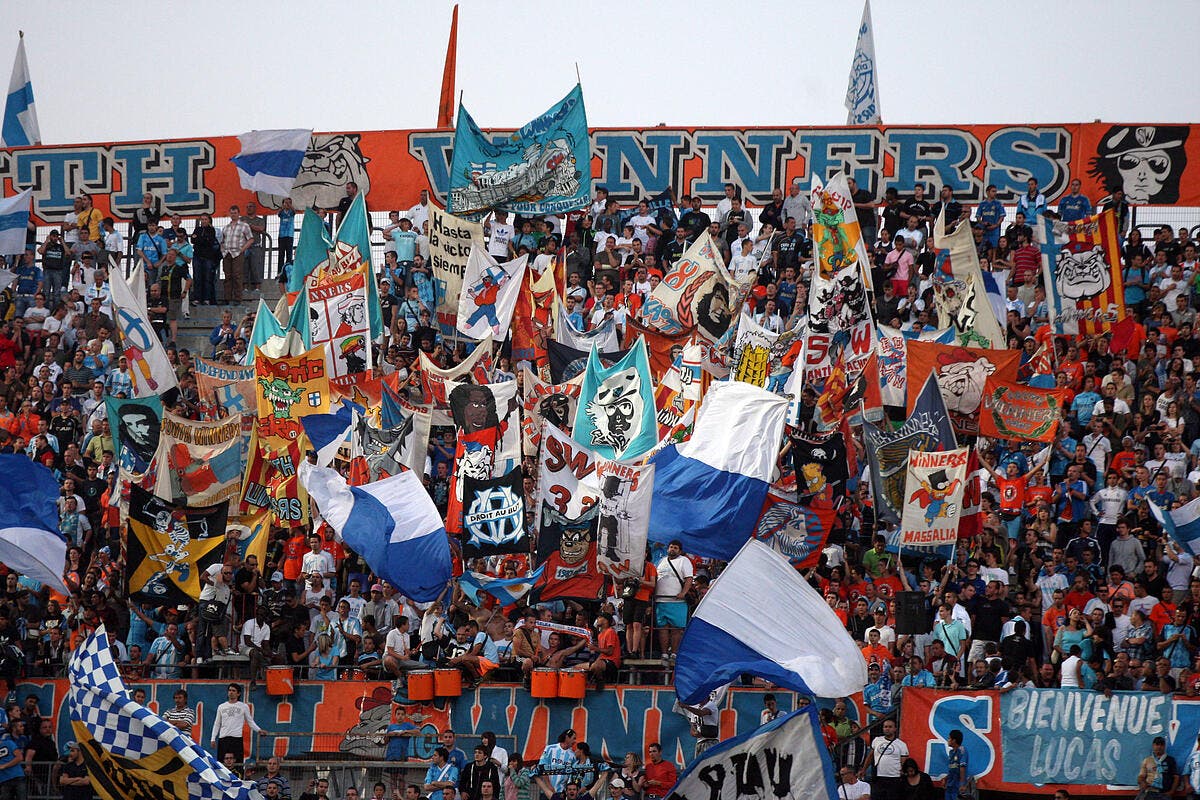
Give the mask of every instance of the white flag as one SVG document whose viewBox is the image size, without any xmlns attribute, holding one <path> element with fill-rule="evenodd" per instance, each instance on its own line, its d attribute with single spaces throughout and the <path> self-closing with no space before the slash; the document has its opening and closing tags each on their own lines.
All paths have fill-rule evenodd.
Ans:
<svg viewBox="0 0 1200 800">
<path fill-rule="evenodd" d="M 26 189 L 13 196 L 0 198 L 0 254 L 11 255 L 22 253 L 25 249 L 28 222 L 30 217 L 30 201 L 33 189 Z"/>
<path fill-rule="evenodd" d="M 865 0 L 863 12 L 858 31 L 856 47 L 850 70 L 845 105 L 848 111 L 847 124 L 856 125 L 877 125 L 882 122 L 881 117 L 878 90 L 875 52 L 869 0 Z"/>
<path fill-rule="evenodd" d="M 178 385 L 176 373 L 168 359 L 163 345 L 142 309 L 143 303 L 135 297 L 118 269 L 110 273 L 110 284 L 114 309 L 114 320 L 119 334 L 122 348 L 118 355 L 127 357 L 133 385 L 133 397 L 140 398 L 161 394 Z"/>
</svg>

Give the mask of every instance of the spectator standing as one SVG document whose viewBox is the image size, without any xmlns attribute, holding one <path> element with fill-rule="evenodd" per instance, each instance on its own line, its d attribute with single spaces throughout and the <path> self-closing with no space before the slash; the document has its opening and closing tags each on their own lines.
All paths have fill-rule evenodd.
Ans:
<svg viewBox="0 0 1200 800">
<path fill-rule="evenodd" d="M 266 733 L 255 721 L 249 707 L 242 699 L 242 690 L 239 685 L 230 683 L 227 689 L 227 701 L 218 706 L 210 740 L 216 751 L 216 756 L 221 761 L 226 753 L 232 753 L 238 763 L 245 761 L 243 733 L 243 727 L 247 724 L 254 733 Z"/>
</svg>

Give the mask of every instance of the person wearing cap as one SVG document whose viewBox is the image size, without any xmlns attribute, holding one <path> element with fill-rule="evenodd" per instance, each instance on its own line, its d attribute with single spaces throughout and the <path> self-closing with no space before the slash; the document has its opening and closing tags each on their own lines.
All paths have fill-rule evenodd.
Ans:
<svg viewBox="0 0 1200 800">
<path fill-rule="evenodd" d="M 364 616 L 372 616 L 379 631 L 386 634 L 393 625 L 393 621 L 400 613 L 399 605 L 394 598 L 385 596 L 385 586 L 380 583 L 375 583 L 370 588 L 370 596 L 365 605 L 362 612 Z"/>
<path fill-rule="evenodd" d="M 92 787 L 90 776 L 79 745 L 74 741 L 68 741 L 62 748 L 63 756 L 65 760 L 59 774 L 58 784 L 61 789 L 62 800 L 92 800 L 95 796 Z"/>
</svg>

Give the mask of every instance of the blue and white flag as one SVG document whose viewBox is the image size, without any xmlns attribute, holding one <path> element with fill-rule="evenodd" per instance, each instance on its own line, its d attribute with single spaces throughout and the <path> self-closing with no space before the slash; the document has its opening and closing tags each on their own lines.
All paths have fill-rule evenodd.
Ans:
<svg viewBox="0 0 1200 800">
<path fill-rule="evenodd" d="M 66 554 L 66 540 L 60 531 L 57 501 L 60 491 L 57 481 L 49 469 L 23 455 L 0 455 L 0 472 L 5 478 L 0 484 L 0 562 L 17 574 L 26 575 L 63 593 L 68 593 L 62 578 Z"/>
<path fill-rule="evenodd" d="M 339 409 L 333 414 L 312 414 L 299 418 L 316 453 L 317 467 L 327 467 L 333 461 L 340 446 L 348 441 L 349 433 L 356 423 L 354 405 L 343 400 Z"/>
<path fill-rule="evenodd" d="M 41 144 L 41 139 L 29 69 L 22 34 L 18 46 L 6 99 L 3 122 L 0 131 L 0 147 L 8 148 Z"/>
<path fill-rule="evenodd" d="M 637 343 L 616 363 L 609 367 L 604 366 L 595 347 L 590 351 L 580 391 L 580 399 L 572 436 L 604 458 L 618 460 L 633 460 L 652 449 L 658 438 L 654 386 L 645 339 L 639 335 Z"/>
<path fill-rule="evenodd" d="M 783 435 L 788 399 L 746 383 L 734 381 L 714 383 L 703 398 L 693 433 L 688 441 L 666 447 L 651 459 L 656 467 L 649 531 L 649 540 L 667 543 L 678 538 L 688 553 L 725 560 L 732 558 L 753 533 L 776 468 L 776 458 Z"/>
<path fill-rule="evenodd" d="M 312 129 L 289 129 L 285 130 L 255 130 L 237 136 L 242 146 L 240 153 L 230 159 L 237 168 L 242 189 L 287 197 L 291 193 L 296 177 L 300 170 L 312 137 Z"/>
<path fill-rule="evenodd" d="M 541 578 L 545 565 L 543 564 L 527 576 L 510 578 L 497 578 L 472 571 L 465 571 L 459 579 L 460 587 L 473 603 L 479 604 L 479 594 L 483 592 L 492 595 L 504 606 L 515 604 L 529 592 Z"/>
<path fill-rule="evenodd" d="M 493 208 L 523 214 L 558 214 L 588 206 L 592 190 L 590 142 L 581 87 L 577 85 L 561 102 L 509 135 L 493 138 L 484 134 L 461 103 L 455 133 L 447 211 L 458 216 L 476 219 Z"/>
<path fill-rule="evenodd" d="M 834 800 L 838 797 L 834 777 L 835 771 L 822 734 L 816 705 L 810 704 L 807 708 L 793 711 L 757 728 L 709 748 L 680 774 L 669 796 L 673 800 L 742 800 L 746 798 L 804 798 L 808 800 Z"/>
<path fill-rule="evenodd" d="M 848 110 L 847 125 L 877 125 L 882 123 L 880 110 L 874 42 L 869 0 L 865 0 L 863 12 L 858 31 L 857 41 L 849 76 L 845 105 Z"/>
<path fill-rule="evenodd" d="M 302 462 L 298 470 L 299 480 L 317 504 L 324 518 L 350 549 L 362 555 L 372 570 L 406 596 L 418 602 L 427 602 L 437 599 L 451 578 L 450 547 L 443 522 L 418 473 L 407 471 L 367 485 L 351 487 L 336 471 Z"/>
<path fill-rule="evenodd" d="M 114 662 L 105 626 L 101 625 L 71 656 L 69 667 L 68 709 L 72 731 L 88 768 L 94 790 L 105 799 L 152 797 L 164 800 L 248 800 L 262 796 L 253 789 L 253 783 L 241 780 L 185 734 L 131 697 Z"/>
<path fill-rule="evenodd" d="M 860 650 L 834 612 L 785 557 L 757 539 L 749 539 L 714 582 L 697 607 L 679 645 L 675 671 L 675 689 L 682 703 L 693 704 L 703 701 L 711 691 L 748 673 L 801 693 L 821 697 L 842 697 L 861 691 L 867 680 L 867 667 Z"/>
<path fill-rule="evenodd" d="M 31 189 L 27 189 L 13 196 L 0 199 L 0 255 L 12 255 L 22 253 L 26 248 L 27 229 L 30 216 Z"/>
<path fill-rule="evenodd" d="M 1163 527 L 1164 531 L 1176 542 L 1194 556 L 1200 555 L 1200 497 L 1175 510 L 1163 509 L 1153 502 L 1149 503 L 1150 510 Z"/>
</svg>

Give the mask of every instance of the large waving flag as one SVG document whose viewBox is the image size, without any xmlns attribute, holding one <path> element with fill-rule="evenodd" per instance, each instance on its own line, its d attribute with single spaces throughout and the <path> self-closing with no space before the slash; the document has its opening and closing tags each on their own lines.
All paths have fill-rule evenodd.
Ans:
<svg viewBox="0 0 1200 800">
<path fill-rule="evenodd" d="M 437 599 L 451 578 L 450 548 L 443 521 L 416 473 L 409 471 L 363 486 L 351 487 L 336 471 L 302 462 L 298 471 L 300 480 L 326 520 L 350 548 L 361 554 L 373 571 L 416 602 L 427 602 Z"/>
<path fill-rule="evenodd" d="M 1200 497 L 1175 510 L 1164 509 L 1152 502 L 1148 504 L 1153 514 L 1163 527 L 1165 532 L 1174 540 L 1193 555 L 1200 555 Z"/>
<path fill-rule="evenodd" d="M 340 407 L 334 414 L 310 414 L 300 418 L 306 434 L 316 452 L 317 466 L 326 467 L 333 461 L 340 446 L 347 441 L 350 432 L 356 423 L 354 405 L 343 400 Z"/>
<path fill-rule="evenodd" d="M 834 780 L 834 768 L 822 734 L 816 706 L 810 704 L 807 708 L 791 712 L 757 728 L 709 748 L 680 775 L 670 796 L 674 798 L 705 797 L 714 800 L 737 800 L 744 797 L 802 797 L 813 800 L 835 800 L 838 796 Z"/>
<path fill-rule="evenodd" d="M 544 563 L 526 576 L 520 576 L 512 578 L 497 578 L 472 571 L 466 571 L 459 579 L 460 587 L 473 603 L 479 604 L 479 594 L 483 592 L 494 597 L 504 606 L 515 604 L 531 590 L 540 580 L 545 567 Z"/>
<path fill-rule="evenodd" d="M 679 538 L 687 552 L 728 561 L 753 533 L 776 467 L 776 458 L 783 433 L 788 399 L 737 381 L 714 383 L 701 402 L 694 431 L 689 441 L 666 447 L 651 460 L 656 466 L 649 539 L 664 542 Z"/>
<path fill-rule="evenodd" d="M 254 130 L 237 136 L 242 147 L 240 153 L 230 159 L 237 168 L 241 187 L 249 191 L 260 192 L 287 197 L 291 193 L 296 177 L 300 170 L 312 136 L 312 129 L 286 129 L 282 130 Z"/>
<path fill-rule="evenodd" d="M 2 128 L 0 128 L 0 147 L 8 148 L 41 144 L 41 139 L 30 75 L 23 37 L 21 33 L 6 99 Z"/>
<path fill-rule="evenodd" d="M 33 189 L 27 189 L 11 197 L 0 199 L 0 254 L 11 255 L 22 253 L 25 249 L 27 230 L 30 214 L 30 201 Z"/>
<path fill-rule="evenodd" d="M 114 662 L 106 629 L 102 624 L 70 657 L 68 707 L 72 731 L 86 763 L 93 790 L 105 800 L 151 797 L 161 800 L 249 800 L 260 796 L 251 783 L 242 781 L 177 728 L 132 699 Z"/>
<path fill-rule="evenodd" d="M 447 211 L 455 215 L 476 218 L 491 209 L 501 209 L 521 214 L 556 214 L 578 209 L 588 204 L 592 192 L 590 141 L 581 87 L 577 84 L 561 102 L 508 136 L 496 141 L 484 133 L 461 103 L 455 133 Z"/>
<path fill-rule="evenodd" d="M 989 348 L 1002 349 L 1006 347 L 1005 333 L 992 309 L 970 226 L 960 221 L 949 234 L 946 228 L 945 210 L 943 206 L 935 222 L 933 233 L 933 244 L 936 249 L 936 266 L 933 278 L 940 327 L 954 326 L 958 344 Z"/>
<path fill-rule="evenodd" d="M 164 346 L 152 327 L 145 310 L 145 300 L 135 295 L 118 270 L 114 270 L 109 277 L 115 324 L 120 337 L 121 350 L 119 354 L 127 357 L 132 377 L 133 397 L 140 398 L 162 394 L 178 385 L 178 379 L 174 368 L 168 359 Z"/>
<path fill-rule="evenodd" d="M 802 694 L 840 698 L 861 691 L 867 680 L 867 667 L 858 647 L 825 599 L 793 568 L 786 557 L 757 539 L 748 540 L 702 599 L 684 633 L 677 655 L 674 685 L 682 703 L 693 704 L 704 700 L 712 690 L 736 680 L 740 674 L 750 673 Z"/>
<path fill-rule="evenodd" d="M 30 577 L 63 593 L 68 593 L 62 578 L 66 553 L 66 540 L 60 531 L 57 501 L 61 491 L 51 470 L 22 455 L 0 455 L 0 472 L 6 479 L 0 483 L 0 561 L 12 571 Z"/>
<path fill-rule="evenodd" d="M 849 77 L 845 105 L 848 111 L 847 125 L 878 125 L 882 123 L 879 99 L 877 69 L 873 36 L 873 29 L 869 0 L 865 0 Z"/>
<path fill-rule="evenodd" d="M 322 219 L 316 212 L 309 208 L 304 212 L 292 270 L 288 281 L 288 292 L 297 292 L 304 288 L 304 281 L 320 264 L 328 258 L 333 241 Z"/>
</svg>

